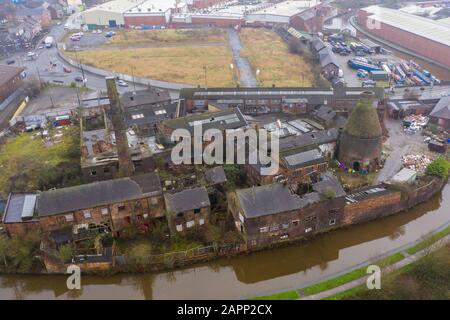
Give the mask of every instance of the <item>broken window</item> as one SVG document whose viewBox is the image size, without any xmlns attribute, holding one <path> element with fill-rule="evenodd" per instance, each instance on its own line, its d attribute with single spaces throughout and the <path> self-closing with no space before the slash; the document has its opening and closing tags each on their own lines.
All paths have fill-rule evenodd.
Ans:
<svg viewBox="0 0 450 320">
<path fill-rule="evenodd" d="M 278 231 L 279 229 L 279 225 L 277 224 L 273 224 L 275 225 L 270 226 L 270 231 Z"/>
<path fill-rule="evenodd" d="M 96 176 L 97 172 L 94 168 L 93 170 L 90 170 L 90 175 L 92 176 Z"/>
<path fill-rule="evenodd" d="M 336 221 L 335 219 L 331 219 L 329 222 L 329 225 L 335 225 Z"/>
<path fill-rule="evenodd" d="M 195 209 L 194 210 L 195 215 L 196 214 L 200 213 L 201 209 L 199 208 Z"/>
<path fill-rule="evenodd" d="M 260 230 L 261 233 L 264 233 L 269 231 L 269 227 L 261 227 Z"/>
</svg>

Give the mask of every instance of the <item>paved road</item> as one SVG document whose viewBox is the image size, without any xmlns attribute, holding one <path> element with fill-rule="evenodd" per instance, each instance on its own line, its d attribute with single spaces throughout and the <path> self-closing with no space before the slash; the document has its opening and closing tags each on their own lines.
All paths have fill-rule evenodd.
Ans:
<svg viewBox="0 0 450 320">
<path fill-rule="evenodd" d="M 233 29 L 229 29 L 228 32 L 229 44 L 231 48 L 236 67 L 238 68 L 240 77 L 240 82 L 241 86 L 250 87 L 254 87 L 258 86 L 258 83 L 251 66 L 247 59 L 240 56 L 240 52 L 242 48 L 242 46 L 238 32 Z"/>
<path fill-rule="evenodd" d="M 15 65 L 24 67 L 28 77 L 32 76 L 48 82 L 62 81 L 64 85 L 69 85 L 78 76 L 82 76 L 82 72 L 76 68 L 71 67 L 64 62 L 58 55 L 56 45 L 49 49 L 45 48 L 39 49 L 37 48 L 42 44 L 38 44 L 35 52 L 37 55 L 37 59 L 33 60 L 26 60 L 26 53 L 17 53 L 0 62 L 5 64 L 6 60 L 13 59 L 16 61 Z M 106 83 L 104 77 L 89 73 L 85 73 L 85 77 L 87 80 L 87 87 L 96 91 L 106 91 Z M 64 23 L 62 23 L 53 27 L 48 35 L 53 36 L 55 40 L 59 39 L 64 33 Z M 132 90 L 133 86 L 130 82 L 128 87 L 118 87 L 119 92 L 123 93 L 127 91 Z M 66 73 L 62 70 L 64 66 L 72 70 L 72 73 Z M 136 85 L 136 89 L 142 89 L 146 87 L 141 85 Z M 52 68 L 50 62 L 56 62 L 57 66 Z"/>
</svg>

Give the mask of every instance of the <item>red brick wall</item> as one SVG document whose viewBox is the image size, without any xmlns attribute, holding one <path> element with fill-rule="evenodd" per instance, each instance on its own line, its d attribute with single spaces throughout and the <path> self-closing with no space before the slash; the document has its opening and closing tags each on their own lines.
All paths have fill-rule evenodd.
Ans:
<svg viewBox="0 0 450 320">
<path fill-rule="evenodd" d="M 128 28 L 132 25 L 133 26 L 139 26 L 144 25 L 151 26 L 155 25 L 160 26 L 166 25 L 166 20 L 164 15 L 160 16 L 132 16 L 134 17 L 126 16 L 124 18 L 124 23 L 126 28 Z"/>
<path fill-rule="evenodd" d="M 209 7 L 220 3 L 225 1 L 223 0 L 194 0 L 193 3 L 192 7 L 198 9 L 208 8 Z"/>
<path fill-rule="evenodd" d="M 450 67 L 450 47 L 444 45 L 422 37 L 385 24 L 381 24 L 381 28 L 377 29 L 367 29 L 367 23 L 371 21 L 368 16 L 367 12 L 360 10 L 358 14 L 358 24 L 371 33 L 381 38 L 401 46 L 447 66 Z"/>
<path fill-rule="evenodd" d="M 400 203 L 401 197 L 401 192 L 398 191 L 378 196 L 374 196 L 356 203 L 346 203 L 344 210 L 344 224 L 349 224 L 361 222 L 370 220 L 374 219 L 378 215 L 383 215 L 383 213 L 392 213 L 390 209 L 396 204 Z"/>
<path fill-rule="evenodd" d="M 234 27 L 237 25 L 242 25 L 243 21 L 242 20 L 232 19 L 221 19 L 207 18 L 203 18 L 193 17 L 192 20 L 192 24 L 195 25 L 209 25 L 217 27 Z"/>
<path fill-rule="evenodd" d="M 9 236 L 23 236 L 29 232 L 31 231 L 35 231 L 39 230 L 39 224 L 36 220 L 36 222 L 18 223 L 10 223 L 4 224 L 4 226 Z"/>
</svg>

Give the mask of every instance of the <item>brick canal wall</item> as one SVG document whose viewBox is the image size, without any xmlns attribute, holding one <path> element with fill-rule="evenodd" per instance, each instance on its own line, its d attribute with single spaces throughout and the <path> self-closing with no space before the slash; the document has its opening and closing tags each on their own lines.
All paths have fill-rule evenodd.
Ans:
<svg viewBox="0 0 450 320">
<path fill-rule="evenodd" d="M 406 188 L 398 187 L 392 187 L 387 193 L 383 193 L 379 195 L 375 195 L 364 200 L 359 201 L 356 203 L 347 203 L 344 209 L 344 225 L 348 225 L 366 222 L 392 215 L 411 208 L 419 204 L 428 200 L 443 188 L 446 180 L 434 178 L 433 180 L 426 184 L 415 189 L 410 190 Z"/>
</svg>

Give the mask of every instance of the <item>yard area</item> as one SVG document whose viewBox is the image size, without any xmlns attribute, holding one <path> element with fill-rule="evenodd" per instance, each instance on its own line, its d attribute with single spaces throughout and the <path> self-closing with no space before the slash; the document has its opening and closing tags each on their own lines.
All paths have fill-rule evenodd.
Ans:
<svg viewBox="0 0 450 320">
<path fill-rule="evenodd" d="M 228 44 L 226 31 L 218 29 L 191 29 L 171 30 L 119 31 L 107 43 L 97 46 L 83 45 L 83 38 L 78 45 L 86 50 L 79 50 L 77 55 L 82 63 L 117 73 L 130 74 L 140 77 L 170 82 L 204 86 L 206 81 L 207 86 L 235 86 L 237 77 L 235 70 L 229 67 L 233 62 L 233 57 Z M 67 51 L 66 55 L 75 60 L 74 52 Z"/>
<path fill-rule="evenodd" d="M 17 192 L 41 190 L 45 190 L 55 187 L 62 187 L 81 183 L 80 162 L 80 138 L 79 127 L 74 126 L 57 129 L 50 129 L 48 138 L 42 138 L 39 132 L 24 133 L 20 135 L 10 139 L 4 144 L 0 146 L 0 197 L 6 198 L 10 192 Z"/>
<path fill-rule="evenodd" d="M 270 86 L 274 83 L 277 87 L 288 86 L 302 86 L 309 87 L 314 84 L 314 75 L 312 71 L 312 66 L 307 63 L 301 56 L 289 53 L 288 46 L 275 32 L 261 28 L 256 29 L 252 28 L 243 28 L 240 32 L 241 41 L 243 45 L 243 49 L 240 55 L 248 59 L 254 71 L 261 70 L 257 77 L 258 81 L 261 86 Z"/>
</svg>

